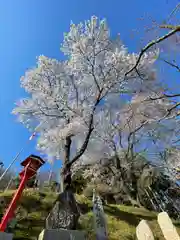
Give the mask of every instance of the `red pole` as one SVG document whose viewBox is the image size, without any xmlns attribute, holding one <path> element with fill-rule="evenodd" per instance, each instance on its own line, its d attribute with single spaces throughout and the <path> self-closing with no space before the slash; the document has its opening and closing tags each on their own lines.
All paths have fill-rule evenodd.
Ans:
<svg viewBox="0 0 180 240">
<path fill-rule="evenodd" d="M 26 183 L 28 179 L 27 168 L 28 167 L 27 165 L 25 172 L 24 170 L 24 175 L 22 179 L 21 180 L 20 184 L 17 191 L 16 192 L 10 204 L 9 205 L 8 210 L 7 208 L 6 212 L 3 217 L 0 225 L 0 231 L 3 232 L 4 232 L 10 219 L 11 219 L 14 214 L 14 212 L 16 208 L 16 204 L 17 202 L 20 198 L 25 187 Z"/>
</svg>

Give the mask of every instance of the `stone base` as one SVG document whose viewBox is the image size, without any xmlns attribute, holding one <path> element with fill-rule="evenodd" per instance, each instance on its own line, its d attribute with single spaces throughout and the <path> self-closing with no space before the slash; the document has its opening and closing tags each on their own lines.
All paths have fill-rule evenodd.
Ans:
<svg viewBox="0 0 180 240">
<path fill-rule="evenodd" d="M 4 232 L 0 232 L 0 240 L 13 240 L 13 234 Z"/>
<path fill-rule="evenodd" d="M 66 230 L 62 229 L 54 230 L 56 229 L 46 230 L 46 229 L 42 231 L 39 236 L 38 240 L 61 240 L 59 239 L 68 240 L 85 240 L 85 234 L 86 236 L 85 232 L 76 230 Z"/>
</svg>

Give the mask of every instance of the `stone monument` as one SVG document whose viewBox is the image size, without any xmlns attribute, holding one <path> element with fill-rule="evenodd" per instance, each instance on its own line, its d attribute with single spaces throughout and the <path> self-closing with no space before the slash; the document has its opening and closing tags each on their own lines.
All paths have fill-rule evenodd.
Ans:
<svg viewBox="0 0 180 240">
<path fill-rule="evenodd" d="M 58 196 L 56 200 L 53 208 L 48 217 L 46 221 L 46 229 L 68 229 L 75 230 L 77 226 L 78 219 L 80 215 L 79 211 L 78 210 L 76 201 L 73 192 L 71 188 L 71 172 L 67 171 L 65 175 L 64 183 L 65 185 L 65 190 L 61 193 Z"/>
</svg>

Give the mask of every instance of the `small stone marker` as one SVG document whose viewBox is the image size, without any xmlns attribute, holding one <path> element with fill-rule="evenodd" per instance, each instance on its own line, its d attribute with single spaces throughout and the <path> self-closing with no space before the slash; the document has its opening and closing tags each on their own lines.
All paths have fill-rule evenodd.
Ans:
<svg viewBox="0 0 180 240">
<path fill-rule="evenodd" d="M 85 240 L 85 232 L 83 231 L 73 230 L 57 229 L 59 230 L 51 229 L 49 230 L 43 230 L 39 236 L 38 240 L 62 240 L 60 239 L 65 240 Z"/>
<path fill-rule="evenodd" d="M 180 240 L 180 238 L 178 234 L 176 229 L 171 220 L 166 212 L 162 212 L 158 214 L 158 223 L 163 233 L 165 239 L 168 240 Z"/>
<path fill-rule="evenodd" d="M 139 224 L 136 229 L 136 235 L 138 240 L 154 240 L 154 238 L 153 234 L 146 221 L 145 220 L 141 220 Z"/>
<path fill-rule="evenodd" d="M 96 239 L 99 240 L 106 240 L 108 239 L 107 226 L 106 219 L 104 211 L 102 202 L 100 196 L 96 194 L 95 190 L 93 190 L 93 206 L 94 222 L 96 234 Z"/>
</svg>

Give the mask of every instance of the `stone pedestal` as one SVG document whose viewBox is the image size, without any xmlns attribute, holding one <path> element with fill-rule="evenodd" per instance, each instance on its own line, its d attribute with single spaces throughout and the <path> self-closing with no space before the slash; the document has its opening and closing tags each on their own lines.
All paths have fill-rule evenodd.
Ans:
<svg viewBox="0 0 180 240">
<path fill-rule="evenodd" d="M 13 240 L 13 234 L 2 232 L 0 232 L 0 240 Z"/>
<path fill-rule="evenodd" d="M 43 230 L 39 236 L 38 240 L 61 240 L 59 239 L 68 240 L 85 240 L 85 232 L 76 230 L 66 230 L 62 229 L 54 230 L 56 229 L 53 229 L 49 230 Z"/>
</svg>

